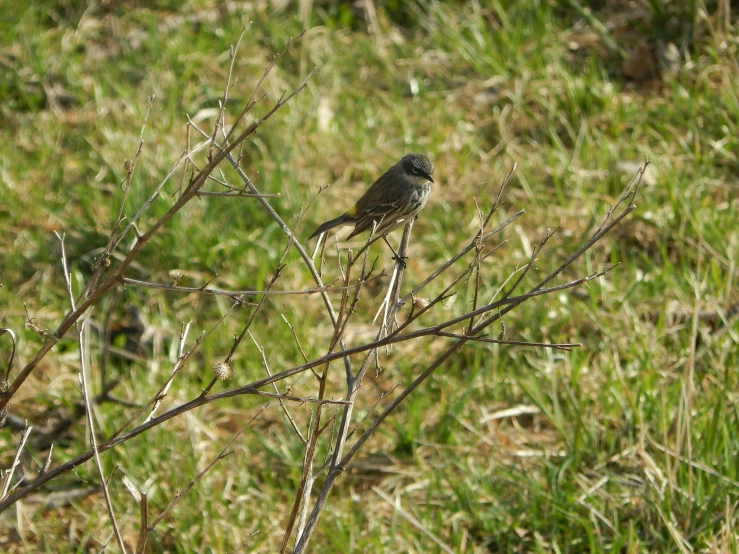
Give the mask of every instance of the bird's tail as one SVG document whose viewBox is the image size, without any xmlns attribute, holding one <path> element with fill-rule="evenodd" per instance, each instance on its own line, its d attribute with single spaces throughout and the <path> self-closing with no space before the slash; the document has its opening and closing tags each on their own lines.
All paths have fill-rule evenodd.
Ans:
<svg viewBox="0 0 739 554">
<path fill-rule="evenodd" d="M 316 229 L 309 238 L 309 240 L 329 230 L 351 221 L 351 217 L 346 213 L 332 220 L 325 222 Z"/>
</svg>

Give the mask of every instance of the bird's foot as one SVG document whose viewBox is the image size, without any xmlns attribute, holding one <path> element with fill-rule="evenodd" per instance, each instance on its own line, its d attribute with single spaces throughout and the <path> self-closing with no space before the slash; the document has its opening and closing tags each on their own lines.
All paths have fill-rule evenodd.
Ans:
<svg viewBox="0 0 739 554">
<path fill-rule="evenodd" d="M 392 257 L 392 260 L 399 263 L 402 269 L 405 270 L 407 267 L 406 259 L 407 261 L 408 257 L 409 256 L 400 256 L 396 255 Z"/>
</svg>

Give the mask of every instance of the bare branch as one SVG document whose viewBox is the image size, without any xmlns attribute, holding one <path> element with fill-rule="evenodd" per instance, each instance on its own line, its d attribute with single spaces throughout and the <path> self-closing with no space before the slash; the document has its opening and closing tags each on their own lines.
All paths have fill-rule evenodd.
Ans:
<svg viewBox="0 0 739 554">
<path fill-rule="evenodd" d="M 172 409 L 124 434 L 118 431 L 98 447 L 100 453 L 127 441 L 152 428 L 191 410 L 221 399 L 243 395 L 269 395 L 257 389 L 324 364 L 330 361 L 366 351 L 370 351 L 389 344 L 393 344 L 436 333 L 451 325 L 446 323 L 401 335 L 391 336 L 340 352 L 331 353 L 305 364 L 275 374 L 271 377 L 262 379 L 247 385 L 224 391 L 209 396 L 203 395 Z M 48 481 L 90 459 L 93 455 L 92 451 L 88 451 L 65 463 L 40 475 L 24 487 L 0 502 L 0 513 L 19 499 L 32 492 Z M 475 315 L 504 306 L 516 306 L 528 299 L 581 285 L 606 273 L 604 270 L 587 278 L 580 279 L 563 285 L 533 291 L 477 309 Z M 382 414 L 362 436 L 362 444 L 392 410 L 440 365 L 459 350 L 469 337 L 456 343 L 419 377 L 420 381 L 404 391 L 388 409 Z M 361 444 L 355 444 L 339 463 L 332 466 L 337 471 L 355 455 Z M 321 403 L 338 403 L 349 404 L 353 401 L 350 397 L 343 401 L 314 400 Z M 456 318 L 455 323 L 465 320 L 470 314 Z M 312 401 L 309 399 L 294 399 L 298 401 Z"/>
<path fill-rule="evenodd" d="M 272 383 L 273 389 L 278 398 L 281 407 L 296 434 L 302 443 L 306 445 L 306 441 L 296 424 L 294 419 L 285 405 L 275 383 Z M 256 340 L 250 330 L 248 333 L 250 337 L 259 351 L 262 361 L 263 366 L 268 376 L 271 376 L 271 374 L 264 350 Z"/>
<path fill-rule="evenodd" d="M 114 224 L 104 251 L 97 261 L 93 264 L 94 272 L 82 296 L 86 297 L 95 287 L 101 275 L 109 263 L 109 258 L 118 243 L 115 238 L 119 228 L 124 218 L 124 209 L 126 201 L 130 188 L 132 177 L 139 157 L 142 151 L 144 142 L 144 133 L 153 104 L 154 96 L 147 97 L 147 107 L 141 129 L 140 133 L 138 146 L 135 154 L 132 160 L 126 160 L 124 163 L 124 169 L 126 172 L 126 177 L 121 187 L 123 192 Z"/>
<path fill-rule="evenodd" d="M 334 471 L 343 453 L 350 427 L 355 399 L 364 377 L 371 364 L 376 360 L 377 348 L 369 350 L 356 375 L 347 377 L 347 398 L 349 402 L 343 409 L 337 436 L 334 442 L 334 449 L 331 459 L 331 469 L 321 489 L 305 526 L 297 537 L 294 553 L 304 552 L 316 525 L 321 512 L 336 479 Z M 386 311 L 386 321 L 392 321 L 398 306 L 399 289 L 405 267 L 404 259 L 410 239 L 413 222 L 412 220 L 405 224 L 396 259 L 395 271 L 397 275 L 394 285 L 389 287 L 392 291 L 389 297 L 390 301 L 389 306 Z M 382 325 L 377 334 L 377 339 L 381 339 L 385 334 L 386 329 Z M 368 242 L 372 240 L 371 235 Z"/>
<path fill-rule="evenodd" d="M 212 159 L 212 150 L 219 127 L 223 129 L 223 124 L 225 120 L 225 112 L 224 112 L 232 82 L 231 80 L 235 61 L 239 46 L 248 26 L 244 25 L 235 46 L 232 45 L 229 52 L 230 62 L 227 74 L 226 85 L 225 83 L 222 100 L 219 103 L 219 112 L 215 122 L 213 132 L 210 143 L 211 147 L 208 154 L 208 159 Z"/>
<path fill-rule="evenodd" d="M 290 330 L 293 336 L 297 346 L 303 358 L 304 362 L 308 362 L 308 358 L 303 349 L 294 327 L 292 325 L 283 314 L 280 314 L 283 319 Z"/>
<path fill-rule="evenodd" d="M 274 104 L 263 117 L 254 121 L 245 128 L 232 143 L 223 146 L 203 170 L 193 177 L 181 195 L 169 209 L 143 234 L 137 232 L 137 239 L 124 259 L 111 273 L 105 281 L 94 288 L 88 286 L 88 290 L 84 294 L 84 300 L 64 318 L 56 330 L 45 342 L 10 385 L 5 395 L 0 396 L 0 411 L 2 410 L 41 360 L 87 310 L 97 302 L 101 296 L 117 284 L 127 269 L 134 261 L 144 247 L 151 239 L 185 204 L 191 200 L 207 181 L 209 175 L 216 169 L 223 159 L 234 160 L 229 154 L 249 136 L 256 132 L 259 127 L 306 86 L 305 80 L 297 89 Z M 146 203 L 125 229 L 113 241 L 112 250 L 120 241 L 128 229 L 132 227 L 136 218 L 148 205 Z M 150 199 L 149 205 L 158 194 L 158 190 Z M 258 202 L 266 203 L 266 199 L 259 197 Z M 255 189 L 250 192 L 259 193 Z"/>
<path fill-rule="evenodd" d="M 339 475 L 346 469 L 347 465 L 377 428 L 395 408 L 441 365 L 458 352 L 471 337 L 463 336 L 452 346 L 423 371 L 382 413 L 359 438 L 347 453 L 340 460 L 342 441 L 341 436 L 336 444 L 340 446 L 335 450 L 333 459 L 320 494 L 316 501 L 304 531 L 300 536 L 293 552 L 299 554 L 304 552 L 324 505 L 328 494 Z M 604 224 L 585 245 L 574 254 L 552 274 L 528 294 L 535 294 L 541 292 L 546 284 L 572 263 L 633 209 L 633 204 L 629 204 L 609 225 Z M 529 295 L 523 295 L 513 303 L 511 298 L 504 298 L 498 302 L 511 303 L 495 315 L 491 316 L 474 326 L 471 334 L 475 335 L 481 332 L 485 327 L 525 301 Z M 479 314 L 480 310 L 491 311 L 493 304 L 489 305 L 466 314 L 461 318 L 456 318 L 457 322 Z M 605 273 L 607 270 L 581 280 L 580 284 Z M 351 413 L 352 403 L 344 409 L 344 414 Z M 449 326 L 451 322 L 445 322 L 439 327 L 444 328 Z M 370 358 L 375 350 L 371 350 L 365 361 Z M 405 339 L 415 333 L 409 333 L 401 337 Z M 611 219 L 612 209 L 606 218 Z M 344 429 L 344 420 L 339 428 Z M 349 400 L 353 401 L 353 396 L 349 395 Z M 358 373 L 362 372 L 364 364 Z"/>
<path fill-rule="evenodd" d="M 461 250 L 425 279 L 405 296 L 401 299 L 400 304 L 402 306 L 410 299 L 415 296 L 429 284 L 461 258 L 472 250 L 476 248 L 478 238 L 476 236 L 466 247 Z M 525 210 L 521 210 L 515 214 L 494 229 L 478 239 L 483 242 L 504 229 L 520 217 L 524 215 Z"/>
<path fill-rule="evenodd" d="M 182 362 L 185 358 L 185 345 L 192 321 L 188 321 L 188 324 L 184 325 L 180 333 L 180 339 L 178 349 L 178 355 L 177 360 L 170 373 L 170 376 L 163 387 L 156 396 L 156 401 L 147 419 L 147 421 L 151 419 L 159 408 L 163 399 L 167 394 L 176 374 L 177 374 L 180 367 L 182 367 Z"/>
<path fill-rule="evenodd" d="M 121 277 L 120 281 L 125 284 L 135 286 L 187 293 L 226 296 L 237 300 L 245 296 L 274 296 L 307 295 L 318 294 L 330 291 L 340 291 L 354 289 L 356 285 L 352 284 L 345 286 L 334 286 L 333 282 L 329 284 L 317 288 L 301 290 L 273 291 L 268 288 L 264 290 L 246 290 L 232 291 L 203 287 L 186 287 L 175 285 L 151 282 Z M 258 305 L 255 303 L 241 302 L 245 305 Z M 375 277 L 379 279 L 382 275 Z"/>
<path fill-rule="evenodd" d="M 199 191 L 194 195 L 198 197 L 214 197 L 237 198 L 276 198 L 281 197 L 279 193 L 256 194 L 243 192 L 226 192 L 204 191 Z"/>
<path fill-rule="evenodd" d="M 28 425 L 22 434 L 13 462 L 8 470 L 4 472 L 5 476 L 2 486 L 2 491 L 0 494 L 0 500 L 4 499 L 8 493 L 9 487 L 16 468 L 20 463 L 20 457 L 33 427 Z"/>
<path fill-rule="evenodd" d="M 480 336 L 471 336 L 440 331 L 434 334 L 437 336 L 481 342 L 513 346 L 521 346 L 547 348 L 569 351 L 583 345 L 580 343 L 543 343 L 523 341 L 517 341 L 505 339 L 493 339 Z"/>
<path fill-rule="evenodd" d="M 214 459 L 193 479 L 188 484 L 182 491 L 178 492 L 170 502 L 146 529 L 148 533 L 154 530 L 161 521 L 188 492 L 221 460 L 233 453 L 230 449 L 232 445 L 270 404 L 265 404 L 231 439 L 228 443 Z"/>
<path fill-rule="evenodd" d="M 317 286 L 320 288 L 324 286 L 319 273 L 316 269 L 311 258 L 305 250 L 299 241 L 295 238 L 294 234 L 265 198 L 258 198 L 258 200 L 284 232 L 294 243 L 295 247 L 312 276 Z M 242 180 L 248 187 L 251 192 L 259 194 L 259 192 L 246 174 L 241 169 L 236 160 L 229 153 L 226 157 L 237 172 Z M 325 291 L 320 293 L 328 314 L 334 326 L 338 323 L 332 303 L 328 295 Z M 348 357 L 345 357 L 344 363 L 347 373 L 351 372 L 351 365 Z M 207 134 L 193 124 L 194 128 L 202 135 L 207 137 Z M 304 81 L 300 88 L 304 87 L 308 81 Z M 342 349 L 346 349 L 342 341 L 340 345 Z"/>
<path fill-rule="evenodd" d="M 126 554 L 126 550 L 118 526 L 107 486 L 107 481 L 105 477 L 99 455 L 95 430 L 93 421 L 92 408 L 88 383 L 86 363 L 87 343 L 84 339 L 88 312 L 81 319 L 75 322 L 78 333 L 78 345 L 80 368 L 79 377 L 86 415 L 93 455 L 106 505 L 115 536 L 122 553 Z M 67 262 L 64 241 L 64 236 L 55 232 L 61 247 L 61 258 L 65 284 L 72 310 L 75 311 L 75 302 Z"/>
</svg>

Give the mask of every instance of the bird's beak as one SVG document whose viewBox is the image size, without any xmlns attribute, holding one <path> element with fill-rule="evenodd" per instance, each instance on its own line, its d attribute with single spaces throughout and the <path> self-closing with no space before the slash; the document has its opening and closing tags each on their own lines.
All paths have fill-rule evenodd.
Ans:
<svg viewBox="0 0 739 554">
<path fill-rule="evenodd" d="M 422 173 L 422 176 L 432 183 L 434 183 L 434 181 L 430 174 Z"/>
</svg>

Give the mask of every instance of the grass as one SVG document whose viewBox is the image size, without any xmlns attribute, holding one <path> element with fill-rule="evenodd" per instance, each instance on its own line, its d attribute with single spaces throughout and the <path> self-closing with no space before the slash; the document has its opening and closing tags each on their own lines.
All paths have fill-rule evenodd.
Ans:
<svg viewBox="0 0 739 554">
<path fill-rule="evenodd" d="M 345 4 L 316 2 L 306 22 L 292 5 L 280 10 L 257 3 L 224 12 L 219 3 L 135 3 L 79 9 L 72 3 L 45 3 L 1 11 L 0 144 L 0 324 L 20 335 L 16 372 L 43 341 L 25 325 L 24 304 L 41 328 L 53 329 L 68 308 L 53 230 L 64 232 L 77 293 L 110 230 L 125 174 L 122 163 L 134 154 L 149 94 L 155 96 L 126 212 L 132 216 L 184 149 L 186 113 L 205 128 L 212 126 L 228 68 L 228 51 L 245 21 L 250 21 L 236 64 L 232 109 L 249 96 L 266 62 L 305 26 L 309 32 L 283 57 L 265 85 L 270 100 L 293 88 L 315 67 L 307 89 L 263 127 L 248 145 L 242 166 L 264 192 L 281 192 L 273 204 L 291 225 L 322 185 L 331 184 L 311 207 L 297 233 L 303 238 L 324 218 L 335 215 L 403 151 L 424 151 L 435 161 L 438 185 L 414 230 L 406 287 L 417 282 L 475 234 L 475 199 L 486 207 L 512 164 L 518 165 L 500 221 L 523 207 L 528 213 L 505 235 L 511 242 L 485 269 L 484 296 L 489 299 L 548 229 L 560 228 L 529 281 L 555 267 L 594 229 L 646 156 L 653 162 L 635 215 L 581 260 L 579 276 L 619 262 L 618 270 L 578 291 L 532 301 L 504 320 L 511 339 L 582 342 L 573 353 L 470 344 L 410 398 L 370 442 L 334 491 L 313 542 L 315 552 L 441 552 L 437 545 L 371 489 L 377 486 L 455 552 L 682 552 L 737 552 L 737 378 L 736 262 L 739 228 L 736 194 L 739 108 L 735 34 L 722 35 L 716 21 L 685 15 L 685 27 L 666 27 L 662 3 L 650 2 L 627 17 L 615 7 L 591 12 L 627 53 L 640 43 L 671 40 L 684 51 L 680 70 L 640 84 L 623 78 L 620 58 L 568 2 L 521 0 L 508 3 L 407 3 L 401 16 L 378 2 L 374 24 Z M 150 552 L 229 552 L 248 540 L 246 551 L 276 551 L 298 481 L 303 449 L 278 407 L 272 404 L 238 442 L 238 454 L 221 462 L 160 525 L 149 541 Z M 254 202 L 208 198 L 188 205 L 144 251 L 128 276 L 165 283 L 170 269 L 185 270 L 184 286 L 198 286 L 215 276 L 214 286 L 237 289 L 263 288 L 285 246 L 280 230 Z M 134 544 L 138 529 L 138 508 L 122 484 L 123 475 L 149 492 L 152 513 L 159 513 L 265 402 L 243 396 L 192 411 L 102 456 L 123 535 Z M 147 326 L 141 361 L 110 367 L 122 377 L 115 396 L 136 402 L 157 392 L 172 365 L 182 322 L 192 321 L 194 338 L 230 307 L 224 299 L 126 287 L 104 301 L 91 315 L 99 327 L 109 311 L 119 321 L 131 305 L 139 307 Z M 5 552 L 97 551 L 111 530 L 98 492 L 55 508 L 40 506 L 53 489 L 45 489 L 4 514 L 0 542 Z M 281 313 L 293 324 L 309 357 L 322 354 L 331 332 L 318 297 L 275 297 L 261 311 L 255 333 L 274 372 L 302 359 Z M 73 410 L 78 397 L 76 341 L 68 337 L 41 365 L 11 403 L 11 413 L 40 428 Z M 211 362 L 225 354 L 250 313 L 239 310 L 200 350 L 164 402 L 169 408 L 196 396 L 209 380 Z M 360 396 L 365 407 L 397 384 L 407 384 L 447 342 L 427 339 L 422 348 L 398 346 L 383 361 L 383 373 L 369 375 Z M 82 419 L 55 441 L 54 460 L 58 464 L 89 448 Z M 263 373 L 258 349 L 248 340 L 235 357 L 235 385 Z M 95 413 L 100 437 L 111 433 L 132 409 L 106 402 Z M 80 490 L 98 483 L 92 463 L 53 483 L 54 489 Z M 286 290 L 312 286 L 293 252 L 277 286 Z M 382 290 L 378 287 L 355 316 L 362 324 L 351 342 L 366 338 Z M 167 209 L 181 177 L 179 173 L 140 224 L 143 230 Z M 469 284 L 443 309 L 428 315 L 428 324 L 458 313 L 472 296 Z M 6 427 L 0 431 L 2 468 L 10 466 L 19 434 Z M 313 381 L 301 376 L 293 385 L 295 394 L 314 394 Z M 486 417 L 520 404 L 531 409 L 515 417 Z M 312 412 L 304 405 L 293 412 L 305 429 Z M 341 396 L 341 375 L 331 375 L 332 395 Z M 324 275 L 336 277 L 335 257 L 328 257 Z M 377 246 L 382 266 L 390 267 L 389 255 Z M 24 463 L 43 463 L 46 450 Z M 98 348 L 92 373 L 97 387 Z"/>
</svg>

